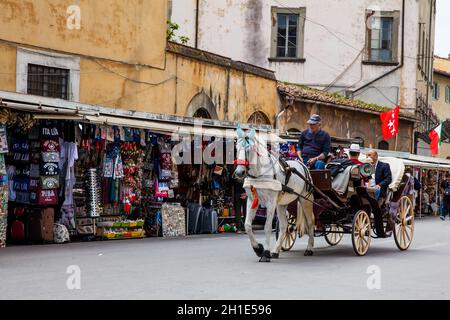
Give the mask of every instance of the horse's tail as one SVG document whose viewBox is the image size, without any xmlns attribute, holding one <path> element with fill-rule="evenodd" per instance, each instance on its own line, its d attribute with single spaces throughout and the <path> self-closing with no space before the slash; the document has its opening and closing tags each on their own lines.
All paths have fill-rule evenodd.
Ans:
<svg viewBox="0 0 450 320">
<path fill-rule="evenodd" d="M 315 222 L 315 217 L 313 212 L 312 195 L 310 192 L 305 198 L 298 198 L 297 215 L 297 230 L 300 236 L 304 235 L 309 233 L 310 228 L 314 228 Z"/>
<path fill-rule="evenodd" d="M 302 236 L 308 233 L 308 226 L 306 218 L 306 214 L 304 206 L 304 201 L 303 199 L 299 199 L 297 205 L 297 220 L 296 218 L 297 226 L 297 232 L 298 232 L 300 236 Z"/>
</svg>

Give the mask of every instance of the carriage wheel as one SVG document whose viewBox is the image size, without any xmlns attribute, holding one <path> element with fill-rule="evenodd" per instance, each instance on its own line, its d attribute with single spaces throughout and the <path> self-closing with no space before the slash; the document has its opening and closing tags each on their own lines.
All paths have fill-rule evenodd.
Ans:
<svg viewBox="0 0 450 320">
<path fill-rule="evenodd" d="M 413 206 L 411 200 L 407 196 L 403 196 L 400 200 L 400 205 L 397 214 L 395 222 L 395 226 L 394 235 L 395 242 L 398 248 L 403 251 L 408 249 L 412 241 L 414 232 L 414 217 Z"/>
<path fill-rule="evenodd" d="M 342 227 L 334 224 L 327 228 L 325 235 L 325 239 L 327 243 L 331 246 L 335 246 L 336 245 L 342 240 L 343 236 L 343 231 L 344 231 Z M 330 234 L 329 231 L 332 231 Z"/>
<path fill-rule="evenodd" d="M 288 224 L 286 232 L 285 232 L 283 241 L 281 247 L 282 251 L 289 251 L 293 246 L 297 237 L 296 217 L 294 216 L 290 216 L 288 220 Z"/>
<path fill-rule="evenodd" d="M 369 248 L 371 239 L 371 223 L 369 215 L 365 211 L 361 210 L 356 213 L 353 220 L 352 233 L 352 242 L 355 253 L 359 256 L 364 256 L 367 252 Z"/>
</svg>

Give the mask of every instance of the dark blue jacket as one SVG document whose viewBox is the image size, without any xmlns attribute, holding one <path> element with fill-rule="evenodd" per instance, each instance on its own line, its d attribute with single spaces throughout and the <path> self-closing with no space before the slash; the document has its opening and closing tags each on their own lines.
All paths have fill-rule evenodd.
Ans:
<svg viewBox="0 0 450 320">
<path fill-rule="evenodd" d="M 303 156 L 310 158 L 316 157 L 323 153 L 326 157 L 330 151 L 331 139 L 328 133 L 321 129 L 320 131 L 315 134 L 309 129 L 303 131 L 299 139 L 299 147 Z"/>
<path fill-rule="evenodd" d="M 389 164 L 379 161 L 378 162 L 375 173 L 375 182 L 376 184 L 381 186 L 381 192 L 382 196 L 385 196 L 389 185 L 391 184 L 392 180 L 392 175 Z"/>
</svg>

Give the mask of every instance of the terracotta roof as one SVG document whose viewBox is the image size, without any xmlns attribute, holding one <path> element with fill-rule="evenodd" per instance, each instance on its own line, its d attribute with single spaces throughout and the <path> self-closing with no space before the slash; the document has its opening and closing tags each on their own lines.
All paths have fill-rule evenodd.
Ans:
<svg viewBox="0 0 450 320">
<path fill-rule="evenodd" d="M 388 107 L 366 102 L 360 100 L 350 99 L 336 93 L 330 93 L 304 86 L 282 82 L 278 82 L 278 90 L 280 94 L 288 96 L 298 100 L 308 100 L 321 103 L 330 104 L 335 106 L 353 110 L 358 109 L 364 112 L 373 113 L 379 113 L 392 109 Z M 417 120 L 417 118 L 410 114 L 405 114 L 404 112 L 400 112 L 400 117 L 409 120 Z"/>
<path fill-rule="evenodd" d="M 450 78 L 450 59 L 442 57 L 436 56 L 435 55 L 433 66 L 434 72 L 445 76 L 449 76 Z"/>
<path fill-rule="evenodd" d="M 235 61 L 227 57 L 222 56 L 209 52 L 201 50 L 195 48 L 169 41 L 166 46 L 167 51 L 187 57 L 209 63 L 233 69 L 269 79 L 270 80 L 277 80 L 273 71 L 239 61 Z"/>
<path fill-rule="evenodd" d="M 441 70 L 434 68 L 434 73 L 435 73 L 448 77 L 450 77 L 450 70 L 448 71 Z"/>
</svg>

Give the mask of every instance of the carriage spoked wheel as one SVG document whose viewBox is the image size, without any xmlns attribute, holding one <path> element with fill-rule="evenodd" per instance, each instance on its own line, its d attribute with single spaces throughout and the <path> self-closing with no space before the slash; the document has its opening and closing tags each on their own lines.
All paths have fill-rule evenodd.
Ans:
<svg viewBox="0 0 450 320">
<path fill-rule="evenodd" d="M 289 251 L 293 246 L 296 240 L 297 236 L 296 217 L 291 215 L 290 216 L 288 220 L 288 224 L 281 247 L 282 251 Z"/>
<path fill-rule="evenodd" d="M 342 240 L 343 236 L 343 231 L 344 231 L 342 227 L 335 224 L 331 225 L 326 228 L 325 237 L 326 242 L 331 246 L 335 246 L 336 245 Z"/>
<path fill-rule="evenodd" d="M 411 200 L 406 196 L 402 196 L 399 202 L 399 206 L 396 217 L 395 224 L 394 236 L 395 242 L 398 248 L 403 251 L 408 249 L 413 239 L 414 229 L 414 217 L 413 206 Z"/>
<path fill-rule="evenodd" d="M 356 213 L 353 220 L 352 233 L 352 242 L 355 253 L 359 256 L 364 256 L 367 252 L 369 248 L 371 239 L 371 221 L 369 215 L 363 210 L 361 210 Z"/>
</svg>

